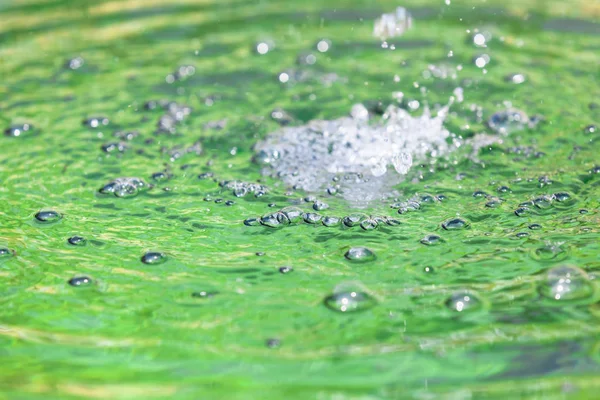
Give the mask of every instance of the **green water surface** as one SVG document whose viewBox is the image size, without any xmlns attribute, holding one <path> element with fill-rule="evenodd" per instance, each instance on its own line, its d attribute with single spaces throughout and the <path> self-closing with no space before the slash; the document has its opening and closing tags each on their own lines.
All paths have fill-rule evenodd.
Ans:
<svg viewBox="0 0 600 400">
<path fill-rule="evenodd" d="M 600 7 L 597 1 L 433 1 L 244 1 L 234 0 L 162 1 L 0 0 L 0 130 L 28 123 L 34 127 L 18 136 L 0 135 L 0 250 L 0 311 L 0 398 L 13 399 L 200 399 L 594 399 L 600 389 L 599 216 L 600 176 L 600 101 Z M 374 108 L 394 102 L 392 92 L 403 92 L 406 99 L 445 104 L 457 86 L 465 88 L 465 102 L 454 105 L 445 127 L 464 139 L 491 132 L 484 121 L 508 104 L 542 120 L 536 127 L 519 130 L 472 156 L 467 149 L 435 162 L 414 166 L 398 189 L 399 200 L 444 195 L 444 201 L 422 202 L 420 210 L 398 215 L 391 198 L 359 209 L 338 196 L 292 190 L 276 179 L 262 177 L 260 167 L 252 162 L 253 145 L 281 126 L 270 114 L 277 107 L 289 112 L 294 126 L 315 118 L 333 119 L 346 115 L 353 104 L 362 102 Z M 331 206 L 321 215 L 343 217 L 355 212 L 396 218 L 401 224 L 370 230 L 299 223 L 277 228 L 244 225 L 243 221 L 293 205 L 308 213 L 313 203 L 301 200 L 313 194 Z M 374 18 L 400 5 L 412 11 L 415 25 L 386 50 L 372 35 Z M 191 112 L 170 135 L 155 133 L 164 109 L 145 110 L 144 103 L 163 99 L 190 106 Z M 117 177 L 137 177 L 154 186 L 126 199 L 97 192 Z M 217 183 L 227 180 L 261 183 L 269 189 L 265 195 L 237 197 Z M 124 152 L 102 150 L 117 131 L 137 131 Z M 350 247 L 369 248 L 376 257 L 360 264 L 343 257 Z M 334 295 L 357 293 L 356 309 L 342 312 Z M 165 78 L 182 65 L 194 66 L 195 74 L 169 84 Z M 308 75 L 305 81 L 281 84 L 278 74 L 290 70 Z M 165 253 L 166 262 L 145 265 L 140 259 L 147 251 Z M 56 222 L 40 223 L 34 215 L 51 209 L 63 217 Z M 474 30 L 492 34 L 485 49 L 473 45 Z M 571 276 L 557 283 L 551 272 L 564 265 L 573 267 Z M 457 74 L 456 79 L 429 77 L 430 66 Z M 446 231 L 441 224 L 456 217 L 468 223 L 460 229 Z M 109 123 L 95 128 L 81 122 L 100 115 Z M 484 71 L 472 61 L 483 53 L 491 58 Z M 68 69 L 64 64 L 77 56 L 85 61 L 79 69 Z M 299 55 L 315 54 L 315 65 L 298 64 Z M 271 52 L 257 55 L 256 44 L 271 42 Z M 506 79 L 517 72 L 525 75 L 526 81 L 518 85 Z M 471 302 L 458 312 L 456 300 L 467 293 Z M 315 49 L 321 38 L 332 43 L 325 54 Z M 432 246 L 420 242 L 428 234 L 442 238 Z M 75 235 L 87 239 L 82 247 L 67 243 Z M 77 287 L 68 282 L 74 277 L 90 278 Z M 173 148 L 186 149 L 199 142 L 193 151 L 174 155 Z M 151 177 L 162 170 L 171 179 L 159 181 Z M 557 284 L 571 290 L 556 299 Z"/>
</svg>

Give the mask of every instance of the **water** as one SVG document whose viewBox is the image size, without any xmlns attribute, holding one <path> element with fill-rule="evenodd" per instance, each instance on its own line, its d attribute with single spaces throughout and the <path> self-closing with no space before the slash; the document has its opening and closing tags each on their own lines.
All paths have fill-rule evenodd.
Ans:
<svg viewBox="0 0 600 400">
<path fill-rule="evenodd" d="M 598 9 L 591 1 L 409 1 L 405 2 L 321 1 L 49 1 L 0 1 L 0 345 L 0 398 L 267 398 L 272 399 L 595 398 L 599 388 L 598 217 L 599 196 Z M 382 14 L 394 14 L 399 5 L 407 11 L 396 37 L 373 37 L 375 22 Z M 351 138 L 352 149 L 320 147 L 326 128 L 343 126 L 357 130 L 330 134 Z M 259 151 L 281 145 L 284 140 L 299 139 L 294 155 L 271 159 L 273 153 Z M 344 257 L 351 247 L 369 249 L 354 253 L 362 263 Z M 403 117 L 390 122 L 385 110 L 393 110 Z M 339 154 L 365 157 L 340 160 Z"/>
</svg>

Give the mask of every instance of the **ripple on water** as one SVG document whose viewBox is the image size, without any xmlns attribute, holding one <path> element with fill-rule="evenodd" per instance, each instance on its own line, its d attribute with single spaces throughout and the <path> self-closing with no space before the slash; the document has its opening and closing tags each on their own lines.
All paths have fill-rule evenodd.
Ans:
<svg viewBox="0 0 600 400">
<path fill-rule="evenodd" d="M 545 274 L 544 278 L 540 283 L 538 287 L 538 292 L 544 297 L 561 303 L 574 302 L 578 302 L 593 299 L 595 290 L 593 284 L 586 272 L 579 268 L 572 266 L 559 266 L 549 269 Z"/>
</svg>

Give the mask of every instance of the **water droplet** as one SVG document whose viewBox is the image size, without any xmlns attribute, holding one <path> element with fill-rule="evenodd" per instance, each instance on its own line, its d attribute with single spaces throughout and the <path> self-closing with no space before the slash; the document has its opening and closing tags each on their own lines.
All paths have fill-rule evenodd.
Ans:
<svg viewBox="0 0 600 400">
<path fill-rule="evenodd" d="M 459 218 L 452 218 L 447 220 L 442 223 L 442 228 L 446 230 L 455 230 L 466 229 L 470 227 L 470 223 L 467 221 L 463 219 Z"/>
<path fill-rule="evenodd" d="M 293 270 L 294 269 L 290 266 L 284 266 L 279 268 L 279 272 L 282 274 L 286 274 L 292 272 Z"/>
<path fill-rule="evenodd" d="M 464 291 L 460 291 L 453 294 L 446 300 L 445 305 L 450 309 L 454 311 L 461 312 L 469 310 L 470 311 L 475 310 L 481 308 L 482 303 L 478 296 L 471 292 Z"/>
<path fill-rule="evenodd" d="M 154 265 L 161 264 L 167 261 L 167 257 L 165 254 L 158 252 L 147 252 L 141 257 L 141 261 L 146 264 Z"/>
<path fill-rule="evenodd" d="M 493 199 L 495 200 L 491 200 L 485 203 L 485 207 L 490 208 L 495 208 L 501 205 L 502 202 L 498 199 Z"/>
<path fill-rule="evenodd" d="M 157 172 L 152 174 L 152 179 L 158 182 L 162 182 L 167 181 L 171 178 L 171 175 L 166 172 Z"/>
<path fill-rule="evenodd" d="M 597 130 L 597 129 L 596 125 L 589 125 L 584 128 L 584 133 L 587 134 L 592 134 L 596 132 Z"/>
<path fill-rule="evenodd" d="M 429 266 L 425 266 L 427 267 L 424 267 L 423 272 L 426 273 L 431 274 L 435 272 L 434 268 Z"/>
<path fill-rule="evenodd" d="M 58 221 L 62 219 L 62 215 L 59 213 L 55 211 L 51 210 L 47 210 L 45 211 L 40 211 L 37 213 L 35 215 L 36 220 L 42 223 L 53 223 Z"/>
<path fill-rule="evenodd" d="M 64 65 L 64 68 L 72 70 L 76 70 L 82 67 L 85 63 L 83 58 L 79 56 L 73 58 L 66 61 Z"/>
<path fill-rule="evenodd" d="M 69 238 L 68 239 L 68 243 L 74 246 L 84 246 L 87 244 L 87 240 L 84 238 L 80 236 L 73 236 Z"/>
<path fill-rule="evenodd" d="M 28 123 L 23 123 L 25 124 L 18 124 L 12 125 L 4 131 L 5 135 L 11 137 L 19 137 L 33 130 L 33 126 L 32 125 Z"/>
<path fill-rule="evenodd" d="M 353 262 L 368 262 L 376 260 L 376 256 L 370 249 L 363 247 L 352 247 L 344 254 L 345 258 Z"/>
<path fill-rule="evenodd" d="M 514 211 L 514 214 L 519 217 L 524 217 L 529 216 L 533 214 L 530 208 L 523 206 L 518 208 Z"/>
<path fill-rule="evenodd" d="M 267 227 L 276 228 L 280 227 L 283 225 L 288 225 L 290 222 L 286 215 L 280 212 L 272 213 L 264 215 L 260 219 L 260 224 Z"/>
<path fill-rule="evenodd" d="M 303 220 L 304 216 L 304 214 L 301 209 L 294 207 L 286 207 L 280 210 L 280 211 L 286 218 L 291 224 L 297 223 Z"/>
<path fill-rule="evenodd" d="M 497 191 L 500 193 L 510 193 L 512 192 L 510 188 L 506 186 L 501 186 L 497 188 Z"/>
<path fill-rule="evenodd" d="M 542 229 L 542 225 L 538 224 L 531 224 L 527 227 L 532 230 L 537 230 Z"/>
<path fill-rule="evenodd" d="M 438 245 L 443 243 L 444 241 L 440 236 L 436 235 L 428 235 L 419 241 L 423 244 L 431 246 L 432 245 Z"/>
<path fill-rule="evenodd" d="M 205 180 L 214 177 L 214 174 L 211 172 L 206 172 L 198 175 L 198 178 L 202 180 Z"/>
<path fill-rule="evenodd" d="M 91 278 L 87 276 L 77 276 L 79 277 L 74 277 L 72 278 L 68 281 L 69 285 L 77 287 L 88 286 L 90 286 L 93 282 Z"/>
<path fill-rule="evenodd" d="M 520 238 L 524 238 L 529 236 L 531 235 L 527 232 L 518 232 L 516 235 L 516 237 Z"/>
<path fill-rule="evenodd" d="M 581 214 L 587 214 L 588 212 L 588 210 L 584 209 L 580 209 L 579 212 Z"/>
<path fill-rule="evenodd" d="M 112 142 L 104 144 L 101 148 L 104 152 L 109 153 L 124 153 L 128 148 L 126 143 L 122 142 Z"/>
<path fill-rule="evenodd" d="M 559 266 L 551 269 L 545 274 L 545 278 L 538 287 L 539 293 L 546 298 L 562 302 L 579 301 L 593 298 L 594 294 L 594 287 L 587 274 L 579 268 L 571 266 Z"/>
<path fill-rule="evenodd" d="M 376 300 L 367 293 L 356 291 L 348 291 L 346 292 L 337 292 L 325 298 L 324 301 L 325 306 L 334 311 L 341 312 L 355 312 L 368 310 L 377 304 Z"/>
<path fill-rule="evenodd" d="M 473 197 L 477 197 L 475 198 L 482 197 L 488 197 L 488 194 L 486 192 L 480 191 L 476 191 L 473 193 Z"/>
</svg>

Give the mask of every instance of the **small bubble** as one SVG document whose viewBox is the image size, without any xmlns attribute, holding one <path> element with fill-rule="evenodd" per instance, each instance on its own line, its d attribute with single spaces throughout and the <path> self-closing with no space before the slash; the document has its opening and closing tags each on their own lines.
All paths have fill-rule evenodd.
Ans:
<svg viewBox="0 0 600 400">
<path fill-rule="evenodd" d="M 0 247 L 0 261 L 4 259 L 6 259 L 13 256 L 14 254 L 14 252 L 7 248 Z"/>
<path fill-rule="evenodd" d="M 364 214 L 350 214 L 342 219 L 343 224 L 348 227 L 353 227 L 359 225 L 363 220 L 367 218 L 368 217 Z"/>
<path fill-rule="evenodd" d="M 198 292 L 193 292 L 190 297 L 204 299 L 211 298 L 215 296 L 220 293 L 217 291 L 196 291 Z"/>
<path fill-rule="evenodd" d="M 277 228 L 290 223 L 290 220 L 282 213 L 278 212 L 276 213 L 272 213 L 264 215 L 260 219 L 260 223 L 261 225 L 273 228 Z"/>
<path fill-rule="evenodd" d="M 473 193 L 473 197 L 479 198 L 480 197 L 488 197 L 488 194 L 486 192 L 480 191 L 476 191 Z"/>
<path fill-rule="evenodd" d="M 282 274 L 286 274 L 292 272 L 293 270 L 294 269 L 290 266 L 284 266 L 279 268 L 279 272 Z"/>
<path fill-rule="evenodd" d="M 497 188 L 497 191 L 500 193 L 510 193 L 512 192 L 510 188 L 506 186 L 501 186 Z"/>
<path fill-rule="evenodd" d="M 345 258 L 353 262 L 368 262 L 376 260 L 376 256 L 370 249 L 363 247 L 352 247 L 344 254 Z"/>
<path fill-rule="evenodd" d="M 527 232 L 518 232 L 515 236 L 519 238 L 524 238 L 529 236 L 531 235 Z"/>
<path fill-rule="evenodd" d="M 532 254 L 532 258 L 539 261 L 560 261 L 566 259 L 568 256 L 568 249 L 560 243 L 557 244 L 549 243 L 534 250 Z"/>
<path fill-rule="evenodd" d="M 101 149 L 106 153 L 124 153 L 127 149 L 128 148 L 126 144 L 127 143 L 119 142 L 111 142 L 105 144 L 101 146 Z"/>
<path fill-rule="evenodd" d="M 478 296 L 474 293 L 461 291 L 453 294 L 446 300 L 445 304 L 449 309 L 454 311 L 461 312 L 469 310 L 475 310 L 481 307 L 482 303 Z"/>
<path fill-rule="evenodd" d="M 515 215 L 519 217 L 524 217 L 528 216 L 532 214 L 530 209 L 527 207 L 518 207 L 514 212 Z"/>
<path fill-rule="evenodd" d="M 353 312 L 364 311 L 369 309 L 376 305 L 377 301 L 368 294 L 369 293 L 354 291 L 350 291 L 346 292 L 341 292 L 335 293 L 325 298 L 324 301 L 325 306 L 334 311 L 341 312 Z"/>
<path fill-rule="evenodd" d="M 249 226 L 256 226 L 261 224 L 261 222 L 256 218 L 248 218 L 243 221 L 244 225 Z"/>
<path fill-rule="evenodd" d="M 101 188 L 99 192 L 103 194 L 111 194 L 111 193 L 117 197 L 123 198 L 136 196 L 139 192 L 141 190 L 149 186 L 141 179 L 133 177 L 128 178 L 118 178 L 110 182 Z"/>
<path fill-rule="evenodd" d="M 329 227 L 336 226 L 340 225 L 340 221 L 341 222 L 339 218 L 330 216 L 328 216 L 323 218 L 322 223 L 324 226 Z"/>
<path fill-rule="evenodd" d="M 287 219 L 290 223 L 297 223 L 302 221 L 304 217 L 304 214 L 301 209 L 294 207 L 286 207 L 280 210 L 280 211 Z"/>
<path fill-rule="evenodd" d="M 266 42 L 259 42 L 256 46 L 256 51 L 258 54 L 263 55 L 267 54 L 272 46 L 268 45 L 270 44 Z"/>
<path fill-rule="evenodd" d="M 434 268 L 429 266 L 425 266 L 427 267 L 424 267 L 423 272 L 426 273 L 430 274 L 435 272 Z"/>
<path fill-rule="evenodd" d="M 274 338 L 270 338 L 266 340 L 265 345 L 269 348 L 277 348 L 281 346 L 281 341 L 278 339 Z"/>
<path fill-rule="evenodd" d="M 92 128 L 96 128 L 108 125 L 110 120 L 106 117 L 102 116 L 97 116 L 99 117 L 91 117 L 84 120 L 83 120 L 82 124 L 85 126 Z"/>
<path fill-rule="evenodd" d="M 74 277 L 72 278 L 68 281 L 69 285 L 77 287 L 88 286 L 90 286 L 93 282 L 91 278 L 87 276 L 80 276 L 78 277 Z"/>
<path fill-rule="evenodd" d="M 320 211 L 325 210 L 329 208 L 329 206 L 328 204 L 318 200 L 316 200 L 313 204 L 313 209 L 316 211 Z"/>
<path fill-rule="evenodd" d="M 534 230 L 538 230 L 542 229 L 542 225 L 538 224 L 530 224 L 528 227 L 529 229 Z"/>
<path fill-rule="evenodd" d="M 306 223 L 312 224 L 316 224 L 322 221 L 322 216 L 316 213 L 312 213 L 310 212 L 304 214 L 303 219 Z"/>
<path fill-rule="evenodd" d="M 79 236 L 73 236 L 69 238 L 68 239 L 68 243 L 74 246 L 84 246 L 87 244 L 87 240 L 83 237 Z"/>
<path fill-rule="evenodd" d="M 19 137 L 25 134 L 25 133 L 33 130 L 33 126 L 32 125 L 28 123 L 23 123 L 25 124 L 12 125 L 4 131 L 5 136 L 14 137 Z"/>
<path fill-rule="evenodd" d="M 255 255 L 258 256 L 263 256 L 267 253 L 263 252 L 256 252 Z"/>
<path fill-rule="evenodd" d="M 571 266 L 559 266 L 551 269 L 547 272 L 545 278 L 538 287 L 539 293 L 546 298 L 563 302 L 578 301 L 592 299 L 594 295 L 594 287 L 589 277 L 584 271 L 579 268 Z"/>
<path fill-rule="evenodd" d="M 444 241 L 440 236 L 436 235 L 428 235 L 419 241 L 423 244 L 429 246 L 434 245 L 438 245 L 444 242 Z"/>
<path fill-rule="evenodd" d="M 215 177 L 213 176 L 215 175 L 211 172 L 206 172 L 198 175 L 198 178 L 202 180 L 206 180 L 207 179 Z"/>
<path fill-rule="evenodd" d="M 171 178 L 171 175 L 166 172 L 155 172 L 157 173 L 153 173 L 151 177 L 152 179 L 158 182 L 162 182 L 167 181 Z"/>
<path fill-rule="evenodd" d="M 535 199 L 534 198 L 533 203 L 537 208 L 542 209 L 547 209 L 551 207 L 552 205 L 552 198 L 551 198 L 547 196 L 541 196 Z"/>
<path fill-rule="evenodd" d="M 588 210 L 584 209 L 580 209 L 579 212 L 581 214 L 587 214 L 588 212 Z"/>
<path fill-rule="evenodd" d="M 596 125 L 589 125 L 584 128 L 584 133 L 587 134 L 592 134 L 596 132 L 597 130 L 597 129 Z"/>
<path fill-rule="evenodd" d="M 161 264 L 167 261 L 167 257 L 165 254 L 158 252 L 147 252 L 141 257 L 141 261 L 146 264 L 154 265 Z"/>
<path fill-rule="evenodd" d="M 497 199 L 493 199 L 495 200 L 491 200 L 485 203 L 485 207 L 490 208 L 495 208 L 501 205 L 501 201 Z"/>
<path fill-rule="evenodd" d="M 324 53 L 328 51 L 330 49 L 331 45 L 331 41 L 327 39 L 322 39 L 317 43 L 316 47 L 319 52 Z"/>
<path fill-rule="evenodd" d="M 463 219 L 459 218 L 453 218 L 447 220 L 442 223 L 442 228 L 446 230 L 457 230 L 466 229 L 470 227 L 470 226 L 469 222 Z"/>
<path fill-rule="evenodd" d="M 37 213 L 35 215 L 36 220 L 42 223 L 53 223 L 58 221 L 62 219 L 62 215 L 59 213 L 55 211 L 51 210 L 47 210 L 45 211 L 40 211 Z"/>
<path fill-rule="evenodd" d="M 564 192 L 561 192 L 553 194 L 553 198 L 557 201 L 560 202 L 564 202 L 568 201 L 571 197 L 568 193 Z"/>
<path fill-rule="evenodd" d="M 502 134 L 506 134 L 525 129 L 529 124 L 529 117 L 522 111 L 513 108 L 497 112 L 491 116 L 487 122 L 488 127 L 498 133 Z"/>
<path fill-rule="evenodd" d="M 509 74 L 504 77 L 505 82 L 510 83 L 516 84 L 520 84 L 524 83 L 526 80 L 526 76 L 520 73 L 511 73 L 513 74 Z"/>
<path fill-rule="evenodd" d="M 80 68 L 84 65 L 84 60 L 82 57 L 78 56 L 73 58 L 66 61 L 64 65 L 64 68 L 72 70 L 76 70 Z"/>
</svg>

